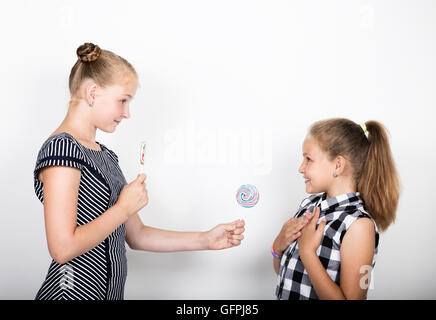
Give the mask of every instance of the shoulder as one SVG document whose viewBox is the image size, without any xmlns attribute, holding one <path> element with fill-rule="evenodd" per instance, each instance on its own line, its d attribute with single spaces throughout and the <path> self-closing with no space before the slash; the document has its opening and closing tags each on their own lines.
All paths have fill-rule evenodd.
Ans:
<svg viewBox="0 0 436 320">
<path fill-rule="evenodd" d="M 359 210 L 355 210 L 355 211 L 346 215 L 343 221 L 344 228 L 340 236 L 341 242 L 346 241 L 351 238 L 354 239 L 360 239 L 360 241 L 363 241 L 375 239 L 376 241 L 376 246 L 378 243 L 378 231 L 376 223 L 370 215 L 364 211 Z"/>
<path fill-rule="evenodd" d="M 51 136 L 45 140 L 40 150 L 40 153 L 46 151 L 50 151 L 50 155 L 58 155 L 69 154 L 72 150 L 82 153 L 82 151 L 80 150 L 78 142 L 70 135 L 67 133 L 63 132 Z"/>
<path fill-rule="evenodd" d="M 378 245 L 378 236 L 375 229 L 375 224 L 371 219 L 367 218 L 359 218 L 354 221 L 348 229 L 343 237 L 341 244 L 341 252 L 355 252 L 357 248 L 362 252 L 367 252 L 373 254 L 374 250 Z"/>
<path fill-rule="evenodd" d="M 83 151 L 75 139 L 67 133 L 59 133 L 48 138 L 43 144 L 38 153 L 34 173 L 36 179 L 40 170 L 46 167 L 56 166 L 73 167 L 81 170 L 86 163 Z"/>
<path fill-rule="evenodd" d="M 51 141 L 58 141 L 62 140 L 64 141 L 68 141 L 72 143 L 76 143 L 77 142 L 72 135 L 71 135 L 66 132 L 62 132 L 60 133 L 54 134 L 48 137 L 46 141 L 48 142 Z"/>
<path fill-rule="evenodd" d="M 344 208 L 343 217 L 343 223 L 345 224 L 345 228 L 348 229 L 352 226 L 351 225 L 360 220 L 368 221 L 372 222 L 372 226 L 375 227 L 375 223 L 374 220 L 368 212 L 366 212 L 366 211 L 362 205 L 352 205 Z"/>
<path fill-rule="evenodd" d="M 349 227 L 347 233 L 352 233 L 358 235 L 363 235 L 372 234 L 373 237 L 375 233 L 375 225 L 373 221 L 368 217 L 359 215 Z"/>
</svg>

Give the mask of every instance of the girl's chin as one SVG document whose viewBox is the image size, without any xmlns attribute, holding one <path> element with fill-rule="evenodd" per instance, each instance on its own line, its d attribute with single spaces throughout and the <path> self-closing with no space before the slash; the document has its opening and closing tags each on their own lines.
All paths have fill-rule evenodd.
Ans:
<svg viewBox="0 0 436 320">
<path fill-rule="evenodd" d="M 102 131 L 107 133 L 111 133 L 115 132 L 115 131 L 117 127 L 115 126 L 111 127 L 107 126 L 109 127 L 99 127 L 98 129 Z"/>
<path fill-rule="evenodd" d="M 312 187 L 311 185 L 307 184 L 306 183 L 306 187 L 305 189 L 306 193 L 313 194 L 319 193 L 322 191 L 319 191 Z"/>
</svg>

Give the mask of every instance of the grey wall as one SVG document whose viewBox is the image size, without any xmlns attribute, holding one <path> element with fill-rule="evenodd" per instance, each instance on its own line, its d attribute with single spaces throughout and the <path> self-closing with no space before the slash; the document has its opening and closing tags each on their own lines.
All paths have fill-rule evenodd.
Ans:
<svg viewBox="0 0 436 320">
<path fill-rule="evenodd" d="M 122 123 L 113 135 L 98 133 L 97 138 L 117 153 L 126 178 L 130 182 L 139 172 L 138 155 L 139 141 L 146 140 L 148 144 L 146 163 L 150 204 L 139 213 L 146 225 L 182 231 L 206 230 L 218 223 L 244 218 L 246 222 L 245 239 L 241 247 L 215 252 L 152 253 L 128 251 L 129 268 L 125 299 L 274 299 L 275 282 L 270 247 L 283 222 L 291 216 L 305 195 L 303 180 L 297 170 L 301 160 L 301 145 L 309 125 L 316 120 L 333 117 L 347 117 L 359 123 L 371 119 L 382 121 L 390 129 L 392 148 L 403 186 L 397 221 L 381 238 L 373 285 L 368 295 L 372 299 L 436 298 L 435 219 L 434 193 L 436 153 L 435 114 L 435 7 L 433 1 L 192 1 L 95 1 L 57 1 L 10 1 L 1 5 L 0 18 L 2 48 L 0 52 L 1 160 L 0 299 L 33 299 L 46 274 L 50 260 L 46 243 L 42 206 L 34 195 L 32 175 L 37 153 L 43 142 L 61 122 L 67 110 L 69 72 L 76 59 L 75 50 L 83 42 L 93 42 L 128 59 L 139 72 L 141 86 L 131 107 L 131 119 Z M 236 189 L 247 182 L 256 185 L 260 192 L 260 203 L 252 209 L 239 208 L 235 200 Z"/>
</svg>

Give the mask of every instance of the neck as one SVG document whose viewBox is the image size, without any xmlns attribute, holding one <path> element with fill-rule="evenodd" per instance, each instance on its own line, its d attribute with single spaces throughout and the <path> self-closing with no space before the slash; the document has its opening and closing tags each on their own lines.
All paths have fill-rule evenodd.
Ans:
<svg viewBox="0 0 436 320">
<path fill-rule="evenodd" d="M 70 106 L 66 116 L 57 131 L 63 131 L 69 133 L 75 137 L 79 141 L 87 143 L 95 143 L 96 135 L 96 127 L 90 122 L 88 113 L 82 111 L 84 107 L 80 104 L 75 106 Z"/>
<path fill-rule="evenodd" d="M 338 196 L 338 195 L 350 193 L 358 191 L 355 185 L 351 180 L 352 179 L 346 179 L 346 177 L 338 177 L 334 184 L 327 190 L 327 199 Z"/>
</svg>

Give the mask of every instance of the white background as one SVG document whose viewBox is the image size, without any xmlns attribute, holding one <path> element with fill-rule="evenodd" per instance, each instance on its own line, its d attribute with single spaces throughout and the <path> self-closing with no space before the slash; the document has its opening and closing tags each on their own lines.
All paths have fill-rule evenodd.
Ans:
<svg viewBox="0 0 436 320">
<path fill-rule="evenodd" d="M 93 42 L 124 57 L 132 63 L 139 74 L 141 86 L 131 106 L 131 119 L 123 122 L 114 134 L 98 133 L 97 139 L 116 152 L 127 180 L 135 179 L 139 169 L 138 154 L 140 140 L 147 140 L 146 166 L 150 203 L 140 214 L 145 224 L 161 228 L 183 231 L 207 230 L 216 224 L 242 218 L 246 221 L 245 241 L 239 247 L 221 251 L 152 253 L 127 250 L 129 268 L 125 293 L 125 299 L 274 299 L 276 280 L 269 247 L 284 222 L 293 214 L 305 196 L 303 179 L 297 171 L 301 158 L 301 145 L 310 124 L 317 120 L 334 117 L 346 117 L 358 123 L 373 119 L 383 122 L 390 131 L 392 148 L 403 186 L 396 222 L 381 238 L 370 299 L 436 299 L 435 225 L 434 190 L 436 154 L 435 113 L 435 30 L 436 6 L 434 1 L 242 1 L 238 0 L 128 1 L 17 1 L 2 2 L 0 10 L 1 167 L 0 299 L 33 299 L 44 279 L 51 259 L 47 251 L 42 206 L 33 191 L 33 170 L 39 148 L 65 117 L 69 99 L 68 74 L 76 60 L 75 49 L 84 42 Z M 256 185 L 260 192 L 260 203 L 252 209 L 239 208 L 235 200 L 236 189 L 247 182 Z"/>
</svg>

